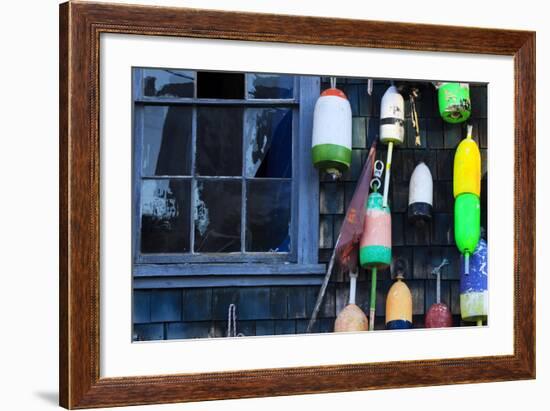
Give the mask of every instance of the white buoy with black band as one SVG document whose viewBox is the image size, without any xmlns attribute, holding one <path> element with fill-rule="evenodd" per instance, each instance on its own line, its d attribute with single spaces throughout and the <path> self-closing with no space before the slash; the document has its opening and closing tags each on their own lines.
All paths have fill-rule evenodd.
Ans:
<svg viewBox="0 0 550 411">
<path fill-rule="evenodd" d="M 404 99 L 394 85 L 390 86 L 382 97 L 380 115 L 380 141 L 388 146 L 386 165 L 386 170 L 384 178 L 383 207 L 387 207 L 388 203 L 387 199 L 388 197 L 389 186 L 393 146 L 395 144 L 402 144 L 404 140 Z"/>
<path fill-rule="evenodd" d="M 431 173 L 428 167 L 424 162 L 420 162 L 415 168 L 411 176 L 409 187 L 408 214 L 408 218 L 410 222 L 420 224 L 430 221 L 432 217 L 433 197 L 433 181 Z"/>
</svg>

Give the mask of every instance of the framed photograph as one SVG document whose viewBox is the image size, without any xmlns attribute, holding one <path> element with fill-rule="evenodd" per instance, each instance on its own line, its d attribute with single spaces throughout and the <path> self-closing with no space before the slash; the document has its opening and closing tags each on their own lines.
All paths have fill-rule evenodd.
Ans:
<svg viewBox="0 0 550 411">
<path fill-rule="evenodd" d="M 60 405 L 69 409 L 528 379 L 535 378 L 535 38 L 534 32 L 200 10 L 196 9 L 70 2 L 60 5 Z"/>
</svg>

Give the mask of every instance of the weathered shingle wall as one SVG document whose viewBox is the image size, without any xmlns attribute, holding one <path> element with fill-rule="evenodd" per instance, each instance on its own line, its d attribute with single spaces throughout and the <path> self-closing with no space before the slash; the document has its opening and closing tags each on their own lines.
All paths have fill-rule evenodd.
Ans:
<svg viewBox="0 0 550 411">
<path fill-rule="evenodd" d="M 457 146 L 466 133 L 466 124 L 453 125 L 444 123 L 438 114 L 435 88 L 427 83 L 421 90 L 421 97 L 417 104 L 421 133 L 422 147 L 414 147 L 414 132 L 410 118 L 409 106 L 406 102 L 406 142 L 394 150 L 390 191 L 392 217 L 393 257 L 403 259 L 406 264 L 405 280 L 413 295 L 414 326 L 423 327 L 425 313 L 435 300 L 435 277 L 430 274 L 433 268 L 445 257 L 452 263 L 442 270 L 442 300 L 452 308 L 455 325 L 460 325 L 459 290 L 459 254 L 454 243 L 452 177 L 454 153 Z M 318 286 L 278 287 L 239 287 L 157 290 L 136 290 L 134 296 L 134 338 L 139 340 L 180 338 L 219 337 L 225 336 L 227 331 L 227 313 L 229 304 L 237 304 L 238 332 L 248 335 L 291 334 L 304 332 L 317 296 Z M 339 79 L 338 85 L 347 95 L 352 106 L 353 118 L 353 162 L 350 170 L 340 182 L 331 182 L 322 176 L 320 186 L 320 221 L 319 260 L 327 263 L 341 225 L 370 145 L 378 138 L 380 99 L 390 83 L 379 81 L 375 82 L 373 96 L 368 96 L 366 81 L 351 79 L 345 82 Z M 412 227 L 407 221 L 408 185 L 411 173 L 420 160 L 428 165 L 434 179 L 434 210 L 432 223 L 421 228 Z M 474 138 L 481 147 L 483 176 L 482 193 L 482 226 L 486 227 L 486 188 L 487 130 L 486 87 L 471 85 L 472 117 L 468 122 L 474 126 Z M 350 286 L 344 273 L 334 272 L 315 331 L 331 332 L 336 314 L 346 305 Z M 390 269 L 379 271 L 377 290 L 377 317 L 374 328 L 384 328 L 385 303 L 386 294 L 392 283 Z M 368 313 L 371 274 L 360 271 L 356 302 Z M 376 157 L 385 161 L 386 147 L 379 144 Z"/>
</svg>

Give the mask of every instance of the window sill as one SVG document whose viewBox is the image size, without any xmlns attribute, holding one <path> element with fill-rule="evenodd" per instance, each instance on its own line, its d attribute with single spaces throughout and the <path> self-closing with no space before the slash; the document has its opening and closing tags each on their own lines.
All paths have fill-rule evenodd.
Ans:
<svg viewBox="0 0 550 411">
<path fill-rule="evenodd" d="M 323 264 L 298 264 L 294 263 L 280 264 L 270 264 L 252 263 L 236 264 L 139 264 L 134 266 L 134 289 L 155 288 L 210 287 L 239 286 L 301 285 L 320 285 L 327 267 Z"/>
</svg>

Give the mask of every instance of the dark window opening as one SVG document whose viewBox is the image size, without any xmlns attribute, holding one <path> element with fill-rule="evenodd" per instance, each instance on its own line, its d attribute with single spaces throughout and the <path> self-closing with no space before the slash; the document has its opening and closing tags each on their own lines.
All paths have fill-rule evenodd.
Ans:
<svg viewBox="0 0 550 411">
<path fill-rule="evenodd" d="M 203 72 L 197 72 L 197 98 L 208 98 L 231 99 L 243 99 L 245 93 L 244 89 L 245 83 L 245 77 L 244 73 Z"/>
</svg>

